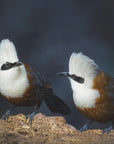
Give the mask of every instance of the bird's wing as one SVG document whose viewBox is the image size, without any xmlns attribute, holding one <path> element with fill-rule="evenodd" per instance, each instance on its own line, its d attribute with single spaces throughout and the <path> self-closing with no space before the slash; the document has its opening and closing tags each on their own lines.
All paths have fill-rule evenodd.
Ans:
<svg viewBox="0 0 114 144">
<path fill-rule="evenodd" d="M 106 86 L 105 87 L 106 90 L 108 94 L 108 96 L 110 96 L 113 100 L 114 102 L 114 78 L 110 78 L 109 84 Z"/>
<path fill-rule="evenodd" d="M 32 85 L 33 82 L 34 87 L 36 84 L 37 88 L 40 88 L 43 84 L 45 80 L 43 76 L 42 76 L 40 72 L 35 71 L 33 68 L 26 64 L 24 64 L 24 65 L 26 69 L 28 78 L 31 85 Z"/>
<path fill-rule="evenodd" d="M 35 70 L 30 67 L 31 66 L 25 65 L 26 71 L 27 69 L 28 78 L 30 82 L 30 84 L 33 83 L 35 83 L 33 84 L 37 86 L 35 86 L 39 91 L 41 96 L 44 100 L 48 107 L 52 112 L 57 113 L 66 114 L 66 115 L 70 113 L 70 109 L 69 108 L 62 99 L 61 99 L 55 95 L 54 96 L 53 91 L 49 82 L 45 79 L 43 75 L 42 76 L 39 72 L 33 71 Z M 32 88 L 32 85 L 31 86 Z"/>
<path fill-rule="evenodd" d="M 93 88 L 99 90 L 99 91 L 103 97 L 106 96 L 110 97 L 112 100 L 113 102 L 114 100 L 114 78 L 113 78 L 107 74 L 101 71 L 97 76 L 94 81 L 94 85 Z"/>
</svg>

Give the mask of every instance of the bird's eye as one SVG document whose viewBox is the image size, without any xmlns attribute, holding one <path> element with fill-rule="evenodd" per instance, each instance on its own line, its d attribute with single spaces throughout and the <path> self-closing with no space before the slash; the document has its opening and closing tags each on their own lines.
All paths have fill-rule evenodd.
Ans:
<svg viewBox="0 0 114 144">
<path fill-rule="evenodd" d="M 79 76 L 75 76 L 77 75 L 73 74 L 69 76 L 71 77 L 71 78 L 76 81 L 80 83 L 84 83 L 84 78 L 83 78 Z"/>
<path fill-rule="evenodd" d="M 11 68 L 12 66 L 12 64 L 8 62 L 7 62 L 1 66 L 1 70 L 7 70 Z"/>
<path fill-rule="evenodd" d="M 8 69 L 11 68 L 11 63 L 7 62 L 5 63 L 7 64 L 5 64 Z"/>
</svg>

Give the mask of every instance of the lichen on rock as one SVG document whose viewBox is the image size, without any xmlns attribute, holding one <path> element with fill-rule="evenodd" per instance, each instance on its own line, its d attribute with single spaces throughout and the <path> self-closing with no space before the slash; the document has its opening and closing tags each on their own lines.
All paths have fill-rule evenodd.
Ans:
<svg viewBox="0 0 114 144">
<path fill-rule="evenodd" d="M 25 120 L 25 116 L 21 114 L 19 114 L 15 116 L 11 116 L 7 119 L 9 120 L 0 120 L 0 144 L 99 144 L 97 143 L 104 144 L 113 144 L 114 142 L 114 130 L 112 130 L 110 134 L 102 134 L 102 130 L 88 130 L 80 133 L 72 126 L 66 123 L 65 119 L 61 116 L 48 116 L 48 117 L 40 113 L 39 113 L 37 114 L 36 114 L 33 120 L 31 126 L 29 123 L 29 119 Z"/>
</svg>

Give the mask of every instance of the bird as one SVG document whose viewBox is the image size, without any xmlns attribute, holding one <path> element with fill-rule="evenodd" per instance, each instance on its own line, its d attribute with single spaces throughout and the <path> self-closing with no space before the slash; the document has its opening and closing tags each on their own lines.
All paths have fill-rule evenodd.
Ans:
<svg viewBox="0 0 114 144">
<path fill-rule="evenodd" d="M 102 133 L 110 133 L 110 132 L 112 128 L 112 124 L 114 124 L 114 78 L 102 71 L 99 67 L 95 62 L 94 60 L 85 55 L 81 52 L 73 52 L 70 57 L 69 62 L 69 72 L 60 72 L 58 73 L 59 75 L 67 77 L 70 81 L 71 86 L 73 93 L 73 101 L 75 106 L 79 111 L 79 112 L 87 118 L 89 119 L 89 122 L 84 125 L 79 131 L 80 132 L 87 130 L 89 125 L 90 124 L 95 121 L 100 123 L 104 123 L 111 122 L 111 126 L 102 130 Z"/>
<path fill-rule="evenodd" d="M 50 110 L 54 113 L 59 113 L 67 115 L 68 114 L 71 112 L 70 109 L 65 102 L 58 97 L 54 94 L 50 83 L 44 77 L 41 73 L 33 69 L 32 67 L 25 63 L 20 61 L 17 54 L 16 49 L 13 43 L 8 39 L 3 39 L 0 44 L 0 96 L 6 99 L 9 103 L 13 104 L 13 107 L 7 111 L 6 112 L 1 118 L 3 119 L 7 119 L 14 108 L 18 106 L 27 107 L 34 107 L 34 111 L 30 114 L 25 117 L 28 118 L 29 118 L 29 122 L 31 123 L 33 118 L 37 111 L 43 101 L 45 101 L 45 102 Z"/>
</svg>

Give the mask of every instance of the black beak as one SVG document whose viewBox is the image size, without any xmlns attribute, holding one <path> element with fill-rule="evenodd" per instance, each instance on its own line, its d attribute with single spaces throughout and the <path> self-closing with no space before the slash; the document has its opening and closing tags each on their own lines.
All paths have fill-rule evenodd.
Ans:
<svg viewBox="0 0 114 144">
<path fill-rule="evenodd" d="M 22 62 L 18 61 L 19 62 L 12 63 L 12 67 L 16 67 L 22 65 Z"/>
<path fill-rule="evenodd" d="M 19 61 L 14 63 L 15 66 L 19 66 L 22 65 L 22 62 Z"/>
<path fill-rule="evenodd" d="M 82 83 L 84 83 L 84 78 L 78 76 L 74 74 L 70 74 L 67 72 L 60 72 L 56 74 L 62 76 L 63 76 L 71 78 L 77 82 Z"/>
<path fill-rule="evenodd" d="M 69 73 L 67 72 L 58 72 L 57 75 L 68 77 L 69 77 Z"/>
</svg>

